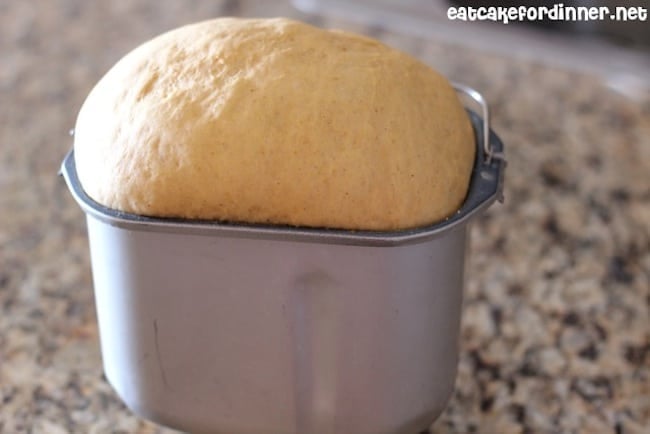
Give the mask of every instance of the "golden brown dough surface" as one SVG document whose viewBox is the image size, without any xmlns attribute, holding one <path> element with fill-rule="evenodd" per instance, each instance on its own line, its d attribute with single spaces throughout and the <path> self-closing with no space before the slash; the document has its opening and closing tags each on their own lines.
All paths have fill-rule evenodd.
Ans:
<svg viewBox="0 0 650 434">
<path fill-rule="evenodd" d="M 75 158 L 82 187 L 96 201 L 111 208 L 143 215 L 352 229 L 391 230 L 421 226 L 443 219 L 458 210 L 466 194 L 475 153 L 474 136 L 467 116 L 448 80 L 417 60 L 371 39 L 339 31 L 327 31 L 285 19 L 245 19 L 223 18 L 178 28 L 146 42 L 119 61 L 92 90 L 79 113 L 75 130 Z"/>
</svg>

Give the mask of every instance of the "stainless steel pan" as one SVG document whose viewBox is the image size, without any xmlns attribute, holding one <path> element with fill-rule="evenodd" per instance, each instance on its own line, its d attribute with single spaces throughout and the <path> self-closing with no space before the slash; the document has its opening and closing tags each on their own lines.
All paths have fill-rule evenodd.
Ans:
<svg viewBox="0 0 650 434">
<path fill-rule="evenodd" d="M 348 231 L 151 218 L 119 212 L 96 203 L 85 194 L 77 178 L 72 150 L 64 159 L 61 171 L 74 197 L 86 213 L 103 362 L 107 378 L 127 406 L 142 417 L 188 432 L 267 433 L 412 433 L 426 428 L 442 412 L 453 388 L 457 364 L 459 328 L 469 221 L 501 196 L 505 164 L 502 143 L 489 129 L 487 106 L 476 91 L 457 84 L 457 88 L 482 103 L 482 118 L 469 112 L 476 133 L 477 155 L 468 195 L 460 210 L 446 221 L 413 230 L 390 232 Z"/>
</svg>

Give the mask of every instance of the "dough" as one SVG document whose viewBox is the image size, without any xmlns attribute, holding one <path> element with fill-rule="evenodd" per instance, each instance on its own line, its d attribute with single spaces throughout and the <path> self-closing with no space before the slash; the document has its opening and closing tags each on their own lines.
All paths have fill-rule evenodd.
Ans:
<svg viewBox="0 0 650 434">
<path fill-rule="evenodd" d="M 250 19 L 220 18 L 175 29 L 143 44 L 121 59 L 96 85 L 82 106 L 76 124 L 74 142 L 76 167 L 83 188 L 92 199 L 113 209 L 149 216 L 364 230 L 396 230 L 427 225 L 450 216 L 460 207 L 466 195 L 476 152 L 473 131 L 467 115 L 452 87 L 444 77 L 414 58 L 367 37 L 334 30 L 324 30 L 287 19 Z"/>
</svg>

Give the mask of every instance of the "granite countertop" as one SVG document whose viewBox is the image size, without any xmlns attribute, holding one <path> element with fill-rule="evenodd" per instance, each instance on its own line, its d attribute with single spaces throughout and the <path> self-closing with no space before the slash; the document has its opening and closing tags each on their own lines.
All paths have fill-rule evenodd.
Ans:
<svg viewBox="0 0 650 434">
<path fill-rule="evenodd" d="M 650 421 L 650 95 L 629 100 L 604 87 L 598 79 L 565 70 L 398 35 L 374 27 L 362 30 L 415 54 L 450 77 L 481 90 L 493 108 L 493 126 L 507 146 L 508 161 L 505 204 L 492 206 L 472 227 L 471 255 L 463 315 L 460 363 L 456 389 L 446 411 L 430 429 L 435 433 L 648 433 Z M 9 1 L 0 3 L 0 210 L 0 433 L 172 433 L 136 418 L 121 404 L 102 374 L 84 218 L 56 171 L 71 142 L 67 131 L 73 126 L 79 106 L 95 81 L 124 53 L 147 38 L 178 25 L 225 14 L 300 16 L 286 5 L 257 1 L 147 1 L 87 2 L 68 0 Z M 320 18 L 318 25 L 339 25 Z"/>
</svg>

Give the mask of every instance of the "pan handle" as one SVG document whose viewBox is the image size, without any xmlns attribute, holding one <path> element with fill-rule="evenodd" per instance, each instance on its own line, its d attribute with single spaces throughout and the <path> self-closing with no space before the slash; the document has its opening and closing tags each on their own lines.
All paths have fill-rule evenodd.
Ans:
<svg viewBox="0 0 650 434">
<path fill-rule="evenodd" d="M 482 129 L 483 137 L 483 147 L 486 163 L 490 164 L 492 160 L 505 160 L 505 156 L 503 152 L 498 152 L 493 149 L 490 142 L 490 117 L 489 108 L 486 100 L 479 92 L 472 88 L 463 84 L 457 83 L 452 83 L 453 88 L 458 92 L 460 92 L 466 95 L 480 105 L 483 125 Z"/>
</svg>

